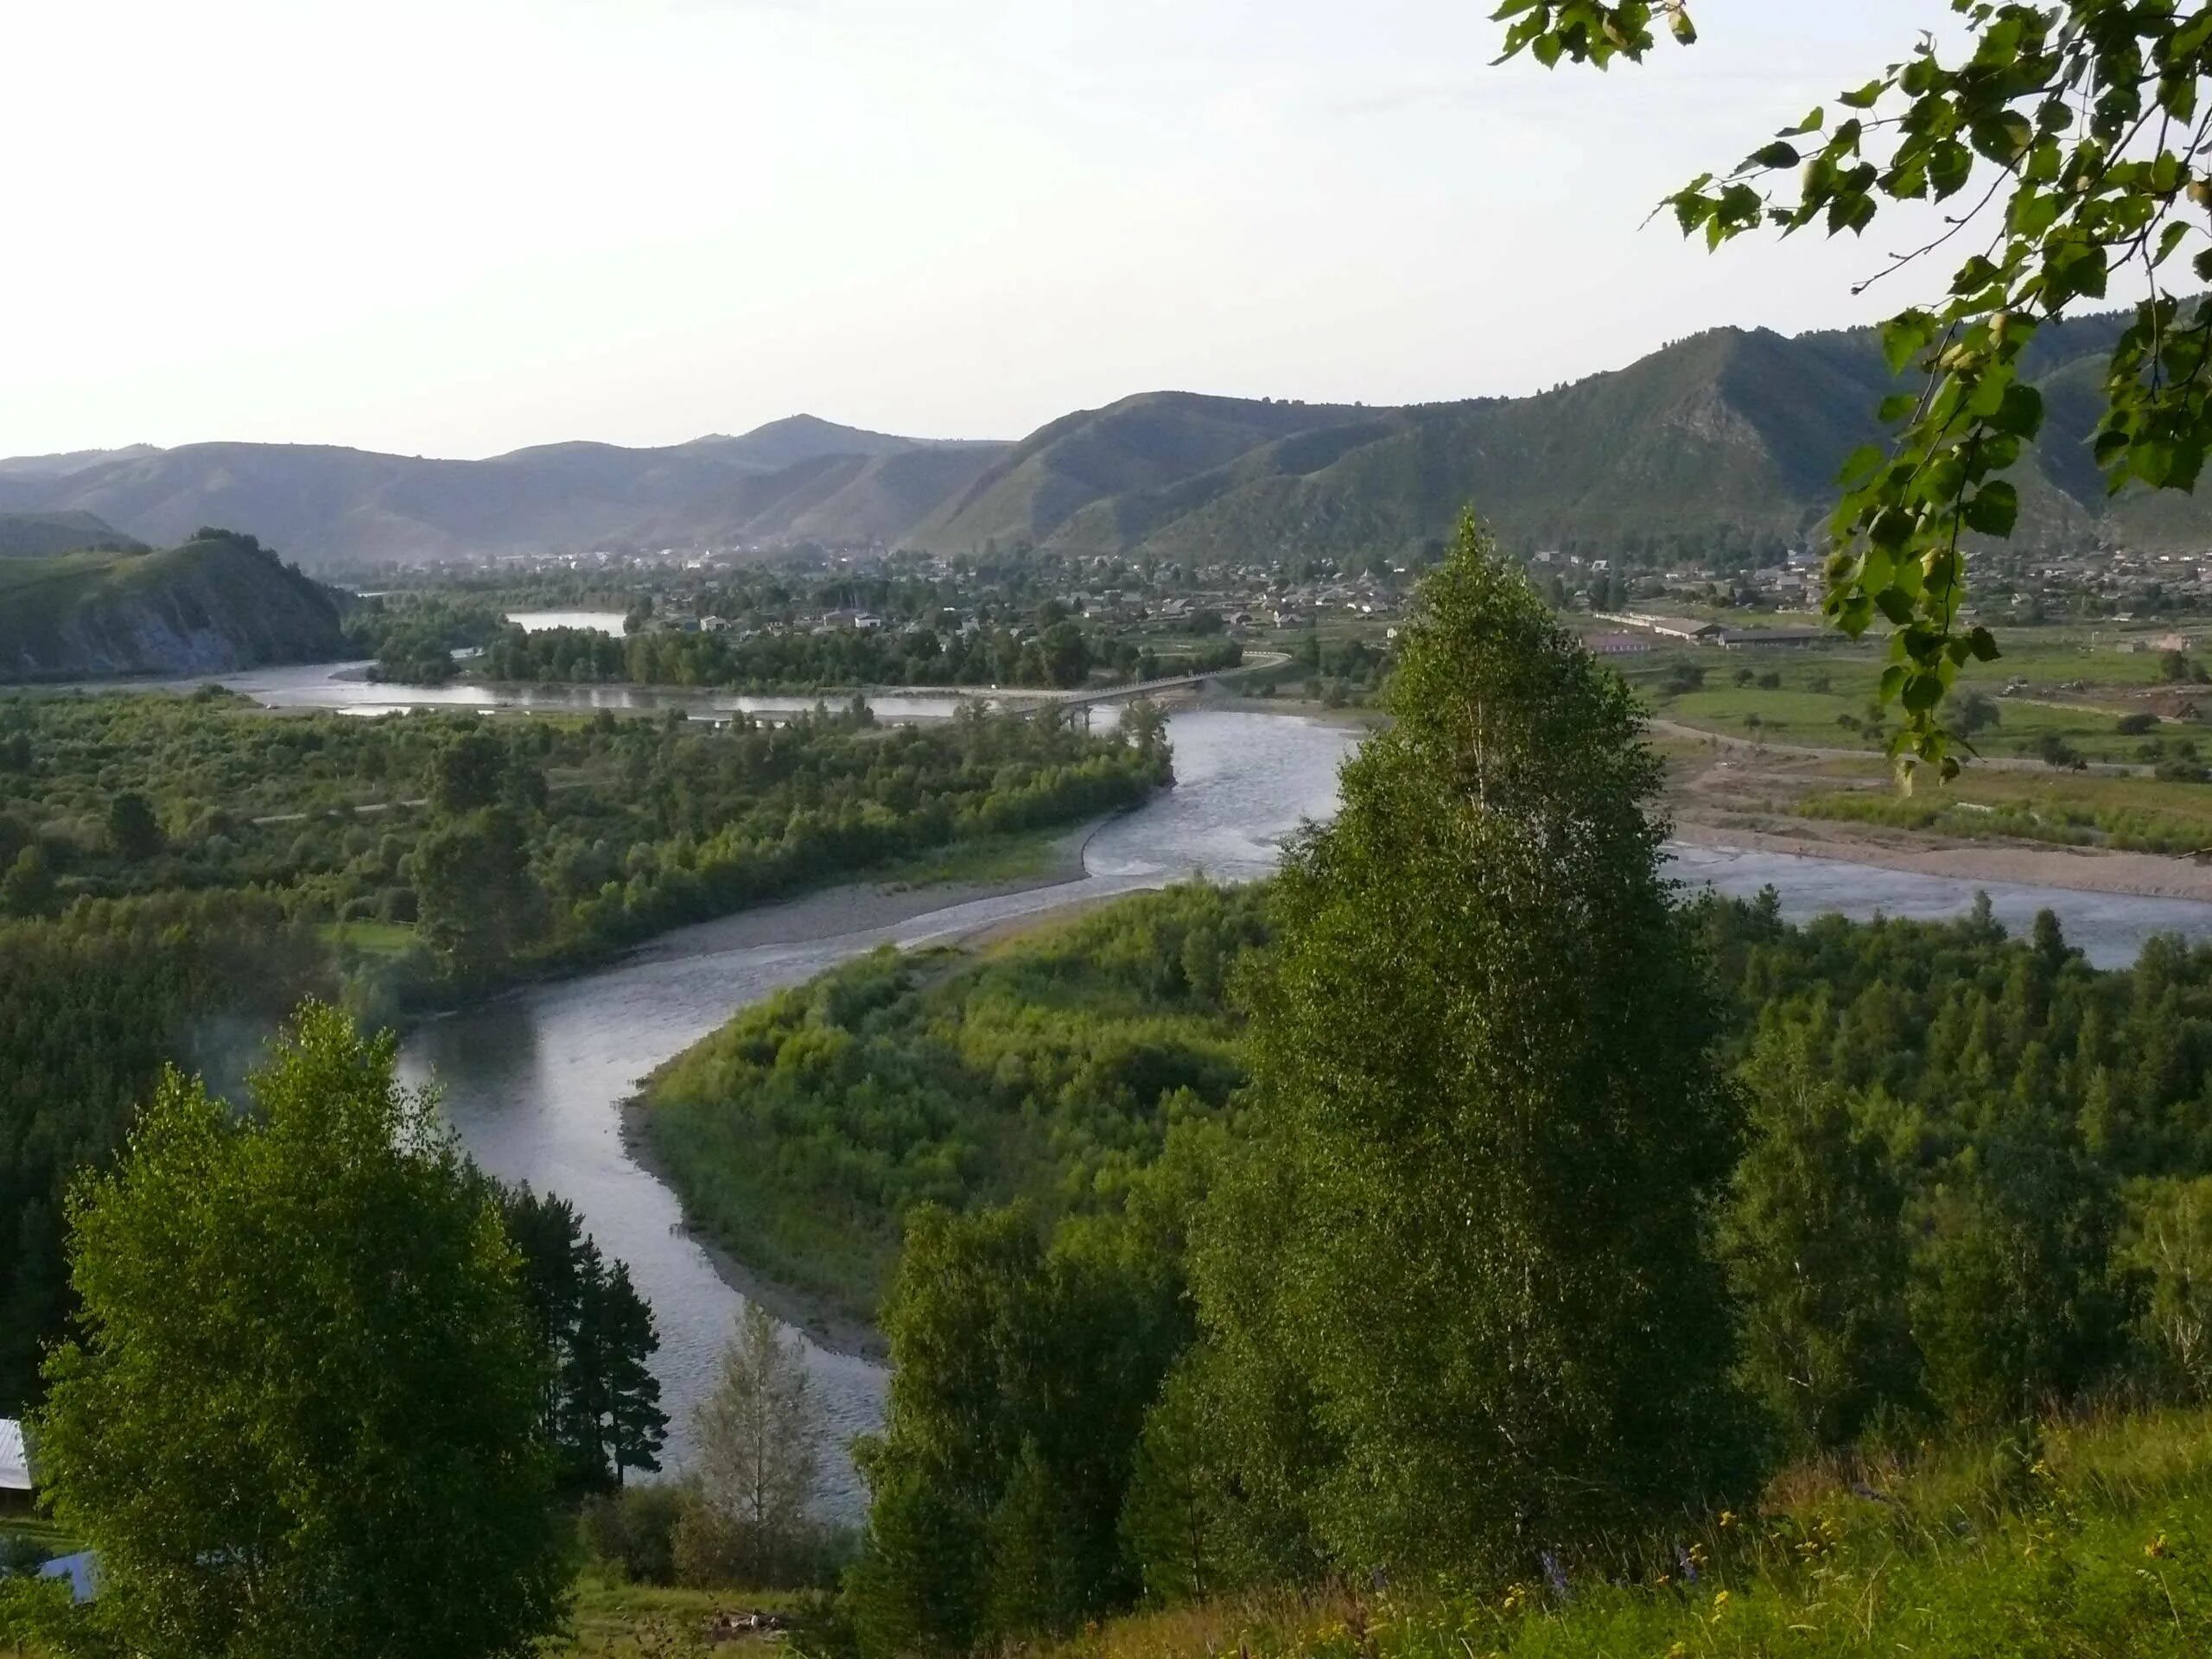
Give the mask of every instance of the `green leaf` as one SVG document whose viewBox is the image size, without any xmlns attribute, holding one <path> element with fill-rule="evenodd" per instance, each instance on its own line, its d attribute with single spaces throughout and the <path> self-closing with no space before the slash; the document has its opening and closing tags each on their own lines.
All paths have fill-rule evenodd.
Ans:
<svg viewBox="0 0 2212 1659">
<path fill-rule="evenodd" d="M 1967 643 L 1974 658 L 1984 663 L 1998 660 L 2001 654 L 1993 636 L 1986 626 L 1975 626 L 1967 637 Z"/>
<path fill-rule="evenodd" d="M 1802 161 L 1799 150 L 1789 143 L 1778 140 L 1764 147 L 1747 159 L 1743 170 L 1750 170 L 1753 168 L 1780 169 L 1796 167 Z"/>
<path fill-rule="evenodd" d="M 1836 480 L 1840 487 L 1847 490 L 1859 487 L 1878 474 L 1887 461 L 1886 452 L 1878 445 L 1866 444 L 1855 448 L 1847 457 L 1840 468 Z"/>
<path fill-rule="evenodd" d="M 2040 429 L 2044 416 L 2044 398 L 2036 387 L 2017 385 L 2007 387 L 1999 408 L 1990 423 L 1999 432 L 2032 442 Z"/>
<path fill-rule="evenodd" d="M 1935 341 L 1938 330 L 1937 320 L 1931 313 L 1916 308 L 1900 314 L 1881 325 L 1880 334 L 1885 359 L 1891 376 L 1898 375 Z"/>
<path fill-rule="evenodd" d="M 1893 586 L 1884 589 L 1874 595 L 1876 605 L 1893 625 L 1904 626 L 1910 623 L 1916 612 L 1912 597 L 1897 588 Z"/>
<path fill-rule="evenodd" d="M 1917 715 L 1928 713 L 1936 708 L 1942 699 L 1944 689 L 1942 680 L 1936 674 L 1922 672 L 1909 676 L 1903 687 L 1902 701 L 1908 713 Z"/>
<path fill-rule="evenodd" d="M 1901 507 L 1892 505 L 1883 508 L 1868 527 L 1867 538 L 1872 545 L 1893 550 L 1902 547 L 1910 540 L 1915 522 L 1912 515 Z"/>
<path fill-rule="evenodd" d="M 1837 100 L 1847 107 L 1864 110 L 1874 107 L 1887 87 L 1886 79 L 1876 79 L 1854 91 L 1842 93 Z"/>
<path fill-rule="evenodd" d="M 1965 506 L 1962 516 L 1967 525 L 1978 532 L 1997 537 L 2010 537 L 2018 516 L 2018 493 L 2013 486 L 2002 479 L 1988 482 Z"/>
<path fill-rule="evenodd" d="M 1825 124 L 1825 110 L 1816 105 L 1802 122 L 1792 127 L 1783 130 L 1776 136 L 1785 139 L 1796 137 L 1818 131 Z"/>
</svg>

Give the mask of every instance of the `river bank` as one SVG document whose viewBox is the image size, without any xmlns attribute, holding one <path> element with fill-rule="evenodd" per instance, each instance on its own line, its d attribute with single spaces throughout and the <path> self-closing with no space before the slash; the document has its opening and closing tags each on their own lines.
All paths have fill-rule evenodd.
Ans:
<svg viewBox="0 0 2212 1659">
<path fill-rule="evenodd" d="M 2212 904 L 2212 868 L 2164 855 L 2010 842 L 1944 840 L 1849 823 L 1811 821 L 1785 832 L 1688 820 L 1675 824 L 1671 839 L 1686 845 L 1710 849 L 1777 853 L 1957 880 L 1993 882 Z"/>
<path fill-rule="evenodd" d="M 938 912 L 1065 887 L 1067 901 L 1010 921 L 982 921 L 938 943 L 982 944 L 1006 931 L 1057 920 L 1105 900 L 1083 888 L 1084 849 L 1110 818 L 1095 820 L 1052 839 L 1045 862 L 1033 875 L 992 881 L 950 881 L 915 887 L 885 881 L 860 882 L 823 890 L 764 909 L 741 913 L 716 925 L 720 947 L 731 950 L 759 950 L 880 931 Z M 822 1297 L 764 1275 L 690 1224 L 688 1212 L 683 1230 L 703 1253 L 725 1286 L 747 1300 L 757 1300 L 781 1322 L 800 1331 L 823 1351 L 880 1363 L 888 1359 L 887 1344 L 876 1327 Z M 674 1171 L 661 1155 L 648 1123 L 652 1109 L 644 1097 L 652 1075 L 617 1105 L 621 1149 L 640 1169 L 671 1192 L 680 1192 Z M 649 958 L 649 944 L 636 954 Z"/>
</svg>

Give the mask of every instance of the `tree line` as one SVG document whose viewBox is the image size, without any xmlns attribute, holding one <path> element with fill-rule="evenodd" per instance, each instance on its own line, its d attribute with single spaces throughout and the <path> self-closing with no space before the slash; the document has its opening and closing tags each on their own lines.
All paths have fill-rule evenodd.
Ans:
<svg viewBox="0 0 2212 1659">
<path fill-rule="evenodd" d="M 58 916 L 79 899 L 219 891 L 271 893 L 290 915 L 320 922 L 377 922 L 416 931 L 437 976 L 474 983 L 534 963 L 570 959 L 878 863 L 963 840 L 1066 823 L 1135 804 L 1173 774 L 1159 721 L 1140 714 L 1116 733 L 1091 735 L 1051 719 L 997 719 L 974 711 L 928 727 L 878 725 L 863 702 L 772 725 L 737 715 L 725 728 L 685 721 L 504 720 L 423 712 L 368 721 L 321 715 L 274 721 L 228 693 L 191 696 L 119 696 L 0 700 L 0 728 L 22 753 L 0 822 L 0 912 L 30 918 Z"/>
</svg>

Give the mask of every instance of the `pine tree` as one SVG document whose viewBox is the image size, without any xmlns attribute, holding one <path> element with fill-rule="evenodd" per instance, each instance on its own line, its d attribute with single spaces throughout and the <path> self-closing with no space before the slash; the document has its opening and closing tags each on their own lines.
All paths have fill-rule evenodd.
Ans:
<svg viewBox="0 0 2212 1659">
<path fill-rule="evenodd" d="M 1279 946 L 1249 994 L 1255 1151 L 1206 1206 L 1192 1274 L 1231 1419 L 1274 1418 L 1243 1452 L 1254 1488 L 1301 1509 L 1326 1553 L 1344 1567 L 1529 1572 L 1541 1550 L 1573 1550 L 1702 1499 L 1741 1491 L 1752 1459 L 1733 1385 L 1731 1310 L 1708 1234 L 1738 1145 L 1741 1105 L 1710 1053 L 1716 1020 L 1700 958 L 1659 868 L 1662 828 L 1647 808 L 1661 779 L 1629 690 L 1576 645 L 1469 519 L 1449 560 L 1426 584 L 1386 701 L 1396 720 L 1344 767 L 1340 817 L 1292 848 L 1278 887 Z"/>
</svg>

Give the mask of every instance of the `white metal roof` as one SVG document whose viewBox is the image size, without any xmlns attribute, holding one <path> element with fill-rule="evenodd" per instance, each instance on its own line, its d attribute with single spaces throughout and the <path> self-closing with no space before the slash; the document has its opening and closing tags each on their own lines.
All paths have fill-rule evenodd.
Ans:
<svg viewBox="0 0 2212 1659">
<path fill-rule="evenodd" d="M 14 1420 L 0 1419 L 0 1490 L 28 1491 L 32 1488 L 23 1435 L 20 1423 Z"/>
</svg>

